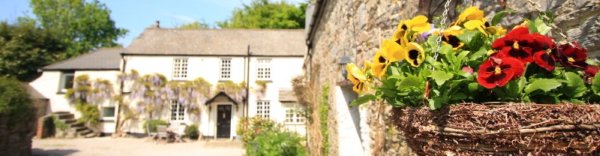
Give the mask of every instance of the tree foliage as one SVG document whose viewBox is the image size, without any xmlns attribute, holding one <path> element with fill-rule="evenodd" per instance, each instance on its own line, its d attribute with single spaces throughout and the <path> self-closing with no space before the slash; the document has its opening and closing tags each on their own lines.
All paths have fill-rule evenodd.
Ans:
<svg viewBox="0 0 600 156">
<path fill-rule="evenodd" d="M 179 29 L 189 30 L 200 29 L 208 29 L 211 27 L 208 24 L 202 21 L 195 21 L 195 22 L 184 24 L 177 27 Z"/>
<path fill-rule="evenodd" d="M 243 8 L 236 8 L 233 12 L 233 16 L 229 19 L 225 21 L 219 22 L 216 24 L 221 28 L 262 28 L 285 29 L 303 28 L 305 21 L 305 9 L 308 3 L 301 3 L 297 6 L 284 1 L 276 2 L 269 2 L 269 0 L 254 0 L 248 5 L 244 4 Z"/>
<path fill-rule="evenodd" d="M 68 44 L 67 53 L 67 57 L 77 56 L 78 55 L 100 47 L 112 47 L 117 45 L 116 39 L 125 35 L 127 30 L 115 27 L 115 23 L 110 16 L 110 10 L 103 4 L 96 0 L 89 1 L 81 0 L 31 0 L 30 4 L 33 11 L 40 23 L 42 28 L 51 30 L 66 43 Z"/>
<path fill-rule="evenodd" d="M 36 26 L 35 20 L 28 18 L 19 18 L 17 22 L 13 24 L 10 24 L 6 22 L 0 22 L 0 76 L 13 77 L 21 81 L 30 81 L 34 79 L 39 75 L 37 70 L 42 67 L 50 64 L 65 57 L 63 53 L 66 49 L 66 45 L 49 30 L 42 29 Z"/>
</svg>

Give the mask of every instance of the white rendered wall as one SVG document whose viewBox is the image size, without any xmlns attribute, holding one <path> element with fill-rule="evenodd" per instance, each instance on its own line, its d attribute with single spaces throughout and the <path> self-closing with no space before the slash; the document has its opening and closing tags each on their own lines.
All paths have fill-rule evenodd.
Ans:
<svg viewBox="0 0 600 156">
<path fill-rule="evenodd" d="M 50 100 L 50 112 L 67 111 L 74 114 L 76 119 L 82 115 L 75 109 L 75 107 L 69 103 L 65 96 L 64 92 L 59 92 L 59 88 L 61 83 L 62 71 L 44 71 L 40 77 L 29 84 L 44 96 Z M 91 82 L 95 81 L 97 79 L 102 79 L 109 80 L 113 86 L 113 90 L 115 94 L 118 93 L 119 85 L 116 80 L 119 73 L 119 71 L 115 70 L 111 70 L 91 71 L 75 71 L 74 76 L 77 77 L 83 75 L 88 75 Z M 114 133 L 115 128 L 115 124 L 116 114 L 117 110 L 115 110 L 115 118 L 102 118 L 106 121 L 100 123 L 99 130 L 104 133 Z M 106 100 L 105 102 L 99 105 L 99 109 L 101 109 L 101 106 L 114 106 L 115 104 L 110 102 L 110 100 Z"/>
<path fill-rule="evenodd" d="M 291 80 L 302 73 L 303 57 L 251 57 L 250 62 L 250 77 L 249 84 L 250 88 L 249 105 L 248 112 L 250 117 L 256 116 L 256 100 L 270 100 L 270 105 L 271 119 L 283 123 L 285 119 L 285 110 L 279 101 L 279 90 L 283 89 L 288 90 L 292 90 Z M 214 86 L 221 81 L 220 76 L 221 58 L 231 58 L 231 76 L 230 80 L 236 83 L 239 83 L 245 80 L 246 67 L 245 66 L 246 57 L 192 56 L 125 56 L 125 71 L 128 72 L 133 69 L 137 70 L 140 75 L 158 73 L 162 74 L 171 80 L 173 71 L 173 60 L 176 58 L 188 58 L 188 76 L 186 80 L 192 80 L 201 77 L 208 81 Z M 256 83 L 257 73 L 257 58 L 271 58 L 271 77 L 266 92 L 260 95 L 252 90 L 258 88 Z M 216 107 L 210 109 L 210 113 L 207 106 L 203 106 L 199 125 L 202 134 L 206 136 L 216 136 L 216 124 L 213 120 L 216 116 Z M 231 135 L 235 137 L 235 128 L 238 122 L 239 118 L 243 116 L 243 104 L 238 107 L 232 107 L 236 115 L 232 115 L 232 131 Z M 137 124 L 139 125 L 129 129 L 141 129 L 141 121 Z M 135 102 L 130 104 L 133 108 Z M 127 87 L 124 88 L 127 92 Z"/>
<path fill-rule="evenodd" d="M 335 112 L 338 125 L 337 129 L 338 133 L 338 149 L 340 155 L 347 156 L 361 156 L 365 154 L 359 132 L 360 131 L 358 122 L 354 122 L 360 120 L 358 115 L 352 115 L 348 105 L 351 99 L 355 99 L 355 95 L 352 95 L 351 91 L 343 91 L 341 87 L 337 86 L 335 87 L 336 105 L 336 112 Z"/>
</svg>

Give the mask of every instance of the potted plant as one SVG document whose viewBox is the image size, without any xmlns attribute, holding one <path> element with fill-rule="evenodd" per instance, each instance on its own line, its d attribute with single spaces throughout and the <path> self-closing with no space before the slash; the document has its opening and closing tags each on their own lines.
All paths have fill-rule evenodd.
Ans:
<svg viewBox="0 0 600 156">
<path fill-rule="evenodd" d="M 399 130 L 403 131 L 409 144 L 414 151 L 422 155 L 459 154 L 521 154 L 525 153 L 542 154 L 562 153 L 567 154 L 598 154 L 600 147 L 600 106 L 593 104 L 600 102 L 600 76 L 596 75 L 599 68 L 594 61 L 587 59 L 587 50 L 575 42 L 557 42 L 546 34 L 552 30 L 549 24 L 553 20 L 547 16 L 541 16 L 533 20 L 526 20 L 521 24 L 507 30 L 497 24 L 505 13 L 496 14 L 492 20 L 485 19 L 484 12 L 475 7 L 471 7 L 464 10 L 457 19 L 446 28 L 435 29 L 425 16 L 417 16 L 409 20 L 404 20 L 399 23 L 397 29 L 391 37 L 384 40 L 372 60 L 367 60 L 361 68 L 354 64 L 347 64 L 348 78 L 353 84 L 353 90 L 362 95 L 353 102 L 354 106 L 372 100 L 382 100 L 395 107 L 391 118 Z"/>
</svg>

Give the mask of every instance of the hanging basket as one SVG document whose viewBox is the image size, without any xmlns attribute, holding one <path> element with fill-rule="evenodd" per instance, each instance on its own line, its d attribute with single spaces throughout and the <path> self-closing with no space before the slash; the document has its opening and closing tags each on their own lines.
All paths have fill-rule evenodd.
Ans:
<svg viewBox="0 0 600 156">
<path fill-rule="evenodd" d="M 497 105 L 475 104 L 463 104 L 453 105 L 434 111 L 425 107 L 417 108 L 397 108 L 393 110 L 392 120 L 399 130 L 403 131 L 408 143 L 413 150 L 420 155 L 445 155 L 449 154 L 466 155 L 503 155 L 507 154 L 518 155 L 525 155 L 529 154 L 538 155 L 556 154 L 581 155 L 600 155 L 600 105 L 586 105 L 564 104 L 555 105 L 514 103 Z"/>
</svg>

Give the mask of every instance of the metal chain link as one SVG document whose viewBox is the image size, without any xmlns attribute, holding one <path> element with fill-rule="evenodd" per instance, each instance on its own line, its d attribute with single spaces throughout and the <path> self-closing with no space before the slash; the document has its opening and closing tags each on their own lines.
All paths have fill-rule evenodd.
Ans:
<svg viewBox="0 0 600 156">
<path fill-rule="evenodd" d="M 446 22 L 447 15 L 449 10 L 449 7 L 451 0 L 446 0 L 446 2 L 444 6 L 444 10 L 442 14 L 442 18 L 440 22 L 440 36 L 437 40 L 437 45 L 434 51 L 435 52 L 434 56 L 434 60 L 437 60 L 442 43 L 441 44 L 442 40 L 441 29 L 442 31 L 445 26 L 444 26 Z M 433 71 L 433 68 L 432 69 Z"/>
</svg>

